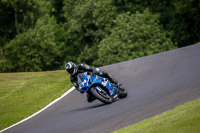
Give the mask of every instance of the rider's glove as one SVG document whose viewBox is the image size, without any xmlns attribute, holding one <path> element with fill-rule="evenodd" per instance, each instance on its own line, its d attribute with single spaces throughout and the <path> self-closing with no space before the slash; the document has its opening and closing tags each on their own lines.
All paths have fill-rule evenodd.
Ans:
<svg viewBox="0 0 200 133">
<path fill-rule="evenodd" d="M 85 92 L 83 91 L 78 91 L 82 94 Z"/>
</svg>

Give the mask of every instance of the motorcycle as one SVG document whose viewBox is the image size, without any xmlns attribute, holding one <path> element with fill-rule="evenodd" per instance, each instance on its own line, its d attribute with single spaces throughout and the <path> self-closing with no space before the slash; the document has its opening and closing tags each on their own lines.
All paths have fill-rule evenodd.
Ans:
<svg viewBox="0 0 200 133">
<path fill-rule="evenodd" d="M 93 74 L 89 72 L 85 72 L 85 73 L 78 74 L 78 82 L 80 91 L 85 92 L 89 95 L 97 99 L 106 104 L 110 104 L 117 100 L 119 98 L 123 98 L 127 97 L 127 92 L 125 88 L 121 86 L 116 86 L 112 85 L 110 81 L 107 79 L 97 75 L 93 75 Z"/>
</svg>

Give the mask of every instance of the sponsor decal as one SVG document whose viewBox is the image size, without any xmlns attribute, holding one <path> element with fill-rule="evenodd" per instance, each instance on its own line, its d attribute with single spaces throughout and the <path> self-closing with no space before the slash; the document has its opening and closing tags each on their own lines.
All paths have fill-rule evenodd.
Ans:
<svg viewBox="0 0 200 133">
<path fill-rule="evenodd" d="M 82 85 L 83 87 L 86 82 L 86 80 L 85 80 L 81 83 Z"/>
<path fill-rule="evenodd" d="M 88 74 L 87 78 L 89 79 L 90 77 Z"/>
<path fill-rule="evenodd" d="M 110 92 L 111 96 L 113 93 L 111 89 Z"/>
<path fill-rule="evenodd" d="M 118 95 L 114 95 L 114 98 L 118 97 L 116 96 Z"/>
<path fill-rule="evenodd" d="M 105 86 L 108 84 L 108 80 L 104 80 L 106 81 L 102 82 L 102 85 Z"/>
</svg>

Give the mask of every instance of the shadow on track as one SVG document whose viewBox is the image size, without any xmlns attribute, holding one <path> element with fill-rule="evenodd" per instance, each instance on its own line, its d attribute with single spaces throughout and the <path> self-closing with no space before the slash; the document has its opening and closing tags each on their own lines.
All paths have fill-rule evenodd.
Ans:
<svg viewBox="0 0 200 133">
<path fill-rule="evenodd" d="M 105 106 L 106 106 L 108 105 L 103 103 L 100 103 L 93 105 L 80 108 L 74 109 L 68 112 L 77 112 L 87 110 L 93 109 Z"/>
</svg>

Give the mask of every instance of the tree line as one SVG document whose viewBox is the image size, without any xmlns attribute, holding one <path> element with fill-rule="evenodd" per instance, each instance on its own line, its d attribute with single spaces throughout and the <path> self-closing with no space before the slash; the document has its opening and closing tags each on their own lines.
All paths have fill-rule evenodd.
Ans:
<svg viewBox="0 0 200 133">
<path fill-rule="evenodd" d="M 85 63 L 96 66 L 101 66 L 149 55 L 193 44 L 200 41 L 200 0 L 161 0 L 136 0 L 132 1 L 126 0 L 0 0 L 0 72 L 42 71 L 49 70 L 63 69 L 65 63 L 70 60 L 76 63 Z"/>
</svg>

